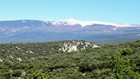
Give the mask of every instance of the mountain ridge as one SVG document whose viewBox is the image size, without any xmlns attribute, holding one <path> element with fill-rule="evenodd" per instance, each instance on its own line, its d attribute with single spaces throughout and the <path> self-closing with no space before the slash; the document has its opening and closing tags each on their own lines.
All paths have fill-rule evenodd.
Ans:
<svg viewBox="0 0 140 79">
<path fill-rule="evenodd" d="M 72 19 L 58 20 L 37 20 L 25 19 L 22 19 L 18 20 L 10 20 L 0 21 L 1 22 L 9 22 L 16 21 L 20 21 L 24 23 L 28 21 L 33 22 L 31 21 L 36 21 L 44 23 L 51 23 L 55 25 L 56 23 L 56 25 L 59 24 L 57 25 L 61 24 L 62 26 L 62 24 L 73 25 L 78 24 L 82 26 L 82 27 L 90 25 L 99 24 L 106 25 L 110 25 L 118 27 L 140 27 L 140 25 L 138 24 L 131 24 L 117 23 L 104 22 L 96 21 L 89 21 L 83 20 L 85 21 L 81 20 Z"/>
<path fill-rule="evenodd" d="M 140 25 L 129 25 L 125 24 L 120 26 L 120 24 L 119 23 L 117 27 L 116 24 L 112 24 L 108 25 L 103 23 L 94 24 L 96 23 L 92 21 L 81 21 L 70 19 L 71 20 L 50 21 L 32 20 L 23 20 L 5 21 L 0 21 L 0 41 L 1 43 L 6 42 L 4 43 L 11 42 L 30 42 L 37 41 L 35 42 L 44 41 L 52 41 L 69 40 L 84 40 L 91 41 L 102 40 L 106 40 L 122 38 L 129 38 L 133 37 L 134 38 L 139 39 L 140 29 Z"/>
</svg>

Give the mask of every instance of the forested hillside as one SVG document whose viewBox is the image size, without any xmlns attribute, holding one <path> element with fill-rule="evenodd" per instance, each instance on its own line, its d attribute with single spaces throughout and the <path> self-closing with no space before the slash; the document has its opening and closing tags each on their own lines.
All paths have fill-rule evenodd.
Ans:
<svg viewBox="0 0 140 79">
<path fill-rule="evenodd" d="M 52 42 L 32 43 L 23 43 L 11 44 L 13 43 L 9 44 L 0 44 L 0 62 L 2 62 L 6 60 L 10 61 L 11 62 L 18 62 L 26 60 L 33 60 L 37 58 L 41 58 L 45 56 L 51 55 L 59 53 L 59 54 L 62 53 L 67 52 L 67 53 L 75 51 L 79 51 L 84 50 L 90 48 L 96 48 L 101 47 L 91 42 L 89 42 L 81 40 L 81 41 L 74 40 L 72 41 L 66 41 Z"/>
<path fill-rule="evenodd" d="M 140 41 L 132 42 L 121 44 L 107 45 L 99 46 L 89 42 L 83 41 L 60 41 L 62 42 L 58 42 L 38 43 L 33 43 L 5 44 L 1 44 L 0 47 L 0 79 L 139 79 L 140 77 Z"/>
</svg>

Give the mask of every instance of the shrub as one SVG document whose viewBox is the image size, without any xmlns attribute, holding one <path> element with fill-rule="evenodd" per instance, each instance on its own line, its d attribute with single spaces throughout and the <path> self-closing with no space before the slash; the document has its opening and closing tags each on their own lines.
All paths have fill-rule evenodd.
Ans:
<svg viewBox="0 0 140 79">
<path fill-rule="evenodd" d="M 121 55 L 126 56 L 127 55 L 131 55 L 133 53 L 131 48 L 123 48 L 121 51 Z"/>
</svg>

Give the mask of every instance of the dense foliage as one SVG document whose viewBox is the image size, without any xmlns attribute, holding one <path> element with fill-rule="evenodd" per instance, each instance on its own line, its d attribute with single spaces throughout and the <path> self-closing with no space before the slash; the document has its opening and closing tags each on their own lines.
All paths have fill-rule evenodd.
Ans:
<svg viewBox="0 0 140 79">
<path fill-rule="evenodd" d="M 40 50 L 44 50 L 48 51 L 50 49 L 40 48 L 40 42 L 39 44 L 35 43 L 28 44 L 24 44 L 25 46 L 23 47 L 36 45 L 38 47 L 33 49 L 32 51 L 38 51 L 38 54 L 31 54 L 31 55 L 27 57 L 34 57 L 36 56 L 36 59 L 32 60 L 26 60 L 18 62 L 13 60 L 7 59 L 0 63 L 0 79 L 15 79 L 19 78 L 24 79 L 139 79 L 140 77 L 140 41 L 136 41 L 136 42 L 122 44 L 112 45 L 106 45 L 102 46 L 99 48 L 91 48 L 81 51 L 73 52 L 69 53 L 55 50 L 52 51 L 58 53 L 52 53 L 45 52 L 45 54 L 40 52 Z M 11 50 L 13 49 L 10 48 L 14 45 L 16 45 L 21 48 L 20 45 L 22 44 L 11 44 L 5 45 L 7 44 L 2 44 L 1 47 L 7 49 L 11 49 L 9 52 L 16 52 L 16 49 Z M 2 52 L 1 50 L 1 56 L 6 56 L 7 52 Z M 39 57 L 38 58 L 39 54 L 43 54 L 45 56 Z M 22 55 L 17 53 L 18 54 L 14 56 Z M 56 47 L 52 47 L 56 49 L 58 48 Z M 23 48 L 25 49 L 30 49 L 28 48 Z"/>
</svg>

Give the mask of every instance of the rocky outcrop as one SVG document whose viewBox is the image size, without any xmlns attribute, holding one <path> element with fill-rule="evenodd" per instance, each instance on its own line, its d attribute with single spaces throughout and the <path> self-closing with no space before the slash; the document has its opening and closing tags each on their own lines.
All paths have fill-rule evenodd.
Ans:
<svg viewBox="0 0 140 79">
<path fill-rule="evenodd" d="M 58 49 L 63 51 L 66 52 L 72 52 L 77 51 L 84 50 L 88 48 L 97 48 L 101 47 L 97 45 L 90 42 L 84 41 L 71 41 L 64 43 L 62 47 L 63 48 Z"/>
</svg>

